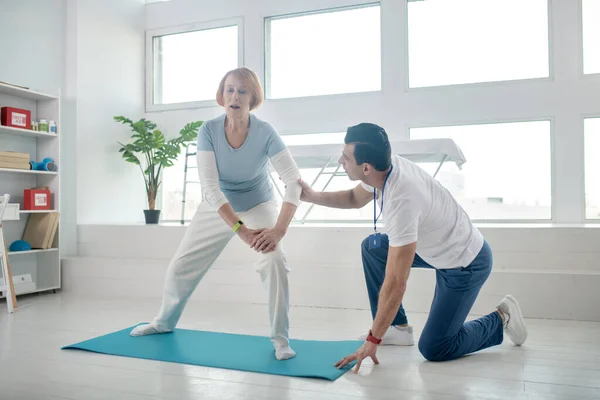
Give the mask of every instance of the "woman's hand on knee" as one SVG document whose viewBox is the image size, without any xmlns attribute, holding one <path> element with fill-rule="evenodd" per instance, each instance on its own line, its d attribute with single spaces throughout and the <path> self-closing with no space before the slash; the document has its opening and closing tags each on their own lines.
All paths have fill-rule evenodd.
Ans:
<svg viewBox="0 0 600 400">
<path fill-rule="evenodd" d="M 256 237 L 264 231 L 264 229 L 251 229 L 247 228 L 245 229 L 241 229 L 238 231 L 238 235 L 244 242 L 250 246 L 251 246 Z"/>
<path fill-rule="evenodd" d="M 250 245 L 251 248 L 259 252 L 267 253 L 275 250 L 277 245 L 281 240 L 285 234 L 282 230 L 275 228 L 270 229 L 264 229 L 261 233 L 254 237 Z"/>
</svg>

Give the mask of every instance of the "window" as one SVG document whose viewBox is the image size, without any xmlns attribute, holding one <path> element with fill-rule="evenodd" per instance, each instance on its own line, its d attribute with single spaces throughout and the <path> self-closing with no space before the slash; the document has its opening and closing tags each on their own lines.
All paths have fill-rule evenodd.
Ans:
<svg viewBox="0 0 600 400">
<path fill-rule="evenodd" d="M 273 99 L 373 91 L 381 90 L 381 49 L 380 6 L 377 4 L 325 11 L 266 18 L 266 97 Z"/>
<path fill-rule="evenodd" d="M 547 0 L 429 0 L 408 2 L 409 87 L 421 87 L 549 77 L 548 11 Z"/>
<path fill-rule="evenodd" d="M 326 166 L 326 160 L 318 168 L 313 165 L 308 168 L 298 162 L 302 179 L 312 185 L 313 189 L 329 191 L 347 190 L 355 187 L 359 182 L 351 181 L 346 175 L 338 162 L 338 158 L 333 158 Z M 369 204 L 361 209 L 337 209 L 302 203 L 295 213 L 296 220 L 304 220 L 308 222 L 359 222 L 372 221 L 373 215 L 373 205 Z M 285 135 L 281 136 L 286 145 L 308 146 L 322 144 L 339 144 L 340 156 L 344 145 L 344 138 L 347 132 L 335 132 L 333 133 L 320 133 Z M 282 195 L 285 191 L 285 186 L 278 177 L 277 173 L 273 171 L 272 176 Z"/>
<path fill-rule="evenodd" d="M 212 26 L 216 24 L 204 24 L 188 27 L 185 31 L 161 30 L 149 33 L 148 53 L 151 58 L 147 69 L 151 75 L 148 82 L 150 86 L 148 92 L 151 96 L 147 101 L 148 110 L 169 109 L 168 105 L 180 105 L 186 103 L 209 101 L 214 103 L 218 84 L 226 72 L 239 66 L 241 55 L 240 37 L 241 29 L 237 23 L 232 22 L 226 26 Z"/>
<path fill-rule="evenodd" d="M 161 221 L 166 222 L 180 221 L 182 217 L 181 212 L 185 203 L 183 221 L 190 221 L 202 199 L 201 190 L 196 165 L 196 158 L 194 154 L 196 147 L 192 145 L 188 149 L 192 155 L 188 157 L 188 167 L 187 178 L 184 174 L 185 168 L 185 150 L 178 158 L 174 165 L 164 170 L 161 193 Z M 339 210 L 303 203 L 298 209 L 295 215 L 296 220 L 305 219 L 309 222 L 313 221 L 328 222 L 338 221 L 353 222 L 372 221 L 372 204 L 360 210 Z M 325 171 L 320 168 L 303 168 L 299 165 L 302 178 L 313 185 L 316 190 L 322 190 L 326 187 L 326 191 L 346 190 L 354 187 L 359 183 L 350 181 L 345 175 L 330 177 L 336 172 L 343 172 L 336 159 L 332 159 Z M 341 154 L 345 132 L 290 135 L 281 135 L 285 144 L 292 145 L 339 144 Z M 281 198 L 278 193 L 284 194 L 286 188 L 274 170 L 272 173 L 275 194 Z M 186 198 L 183 204 L 184 181 L 187 181 Z"/>
<path fill-rule="evenodd" d="M 338 209 L 325 207 L 303 202 L 298 208 L 294 217 L 297 220 L 303 220 L 306 222 L 365 222 L 372 221 L 373 215 L 373 204 L 371 203 L 361 209 Z M 340 165 L 338 170 L 337 158 L 331 162 L 329 167 L 324 170 L 317 180 L 317 177 L 322 170 L 319 168 L 304 168 L 300 167 L 300 171 L 302 179 L 312 185 L 313 189 L 319 191 L 335 191 L 352 189 L 361 182 L 352 181 L 346 176 L 335 176 L 329 181 L 332 175 L 337 172 L 344 172 Z M 284 185 L 278 178 L 277 173 L 273 172 L 272 175 L 282 195 L 285 191 Z M 281 201 L 281 197 L 278 193 L 279 200 Z"/>
<path fill-rule="evenodd" d="M 588 118 L 584 120 L 585 174 L 585 206 L 587 219 L 600 219 L 600 158 L 597 156 L 600 149 L 600 118 Z"/>
<path fill-rule="evenodd" d="M 598 22 L 598 16 L 600 16 L 600 1 L 596 0 L 582 0 L 582 14 L 583 36 L 583 66 L 585 74 L 600 73 L 600 25 Z"/>
<path fill-rule="evenodd" d="M 191 220 L 202 200 L 201 189 L 199 178 L 195 153 L 196 149 L 195 142 L 187 150 L 191 155 L 187 159 L 188 165 L 187 176 L 185 172 L 186 154 L 186 150 L 184 147 L 173 166 L 164 169 L 162 173 L 162 178 L 161 191 L 159 195 L 162 202 L 160 205 L 161 211 L 161 221 L 180 221 L 182 218 L 182 208 L 185 203 L 183 218 L 185 222 Z M 185 202 L 183 204 L 184 180 L 187 181 L 186 195 Z"/>
<path fill-rule="evenodd" d="M 290 146 L 294 145 L 294 146 L 326 144 L 340 144 L 340 152 L 343 145 L 346 132 L 336 132 L 332 133 L 325 133 L 303 134 L 281 135 L 282 140 L 286 145 Z"/>
<path fill-rule="evenodd" d="M 479 125 L 424 128 L 410 128 L 410 139 L 452 138 L 462 150 L 467 160 L 460 171 L 454 164 L 445 163 L 436 177 L 453 195 L 473 220 L 534 220 L 551 219 L 551 164 L 550 121 L 545 121 L 533 122 L 505 123 Z M 428 172 L 433 173 L 438 164 L 422 165 Z"/>
</svg>

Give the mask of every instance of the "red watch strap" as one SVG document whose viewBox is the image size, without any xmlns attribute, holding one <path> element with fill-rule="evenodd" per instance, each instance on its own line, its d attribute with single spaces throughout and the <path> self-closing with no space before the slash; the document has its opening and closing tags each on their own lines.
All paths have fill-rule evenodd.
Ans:
<svg viewBox="0 0 600 400">
<path fill-rule="evenodd" d="M 371 330 L 369 330 L 369 333 L 366 340 L 372 343 L 379 345 L 382 341 L 382 339 L 378 339 L 373 336 Z"/>
</svg>

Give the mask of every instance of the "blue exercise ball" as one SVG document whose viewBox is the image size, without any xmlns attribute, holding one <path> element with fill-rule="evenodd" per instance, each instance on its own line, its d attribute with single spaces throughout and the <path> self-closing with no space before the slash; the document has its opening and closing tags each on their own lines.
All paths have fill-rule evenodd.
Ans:
<svg viewBox="0 0 600 400">
<path fill-rule="evenodd" d="M 16 240 L 10 245 L 9 250 L 12 251 L 26 251 L 31 250 L 31 246 L 27 241 L 23 240 Z"/>
</svg>

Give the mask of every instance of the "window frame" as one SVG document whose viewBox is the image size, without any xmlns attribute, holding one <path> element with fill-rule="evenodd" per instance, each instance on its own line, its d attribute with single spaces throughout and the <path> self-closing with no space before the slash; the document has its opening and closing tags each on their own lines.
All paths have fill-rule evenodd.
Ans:
<svg viewBox="0 0 600 400">
<path fill-rule="evenodd" d="M 315 98 L 329 98 L 337 96 L 353 96 L 360 95 L 381 94 L 384 89 L 384 73 L 383 22 L 384 18 L 383 13 L 384 7 L 381 0 L 371 0 L 366 2 L 315 9 L 283 13 L 279 13 L 263 16 L 263 30 L 262 28 L 263 38 L 262 42 L 263 48 L 263 55 L 262 60 L 265 101 L 285 101 Z M 279 98 L 275 98 L 271 97 L 271 84 L 270 75 L 271 69 L 270 65 L 271 49 L 270 43 L 271 43 L 270 21 L 310 15 L 326 14 L 336 12 L 360 9 L 370 7 L 379 7 L 380 11 L 380 18 L 379 16 L 380 28 L 379 33 L 381 48 L 379 57 L 380 61 L 380 75 L 379 90 L 375 90 L 355 92 L 321 94 L 304 96 L 298 96 Z"/>
<path fill-rule="evenodd" d="M 548 65 L 548 76 L 544 77 L 515 79 L 507 80 L 499 80 L 480 82 L 457 83 L 414 87 L 410 86 L 410 60 L 409 37 L 409 12 L 408 8 L 410 2 L 418 2 L 423 0 L 406 0 L 404 14 L 404 27 L 403 31 L 404 37 L 404 49 L 403 53 L 405 65 L 404 86 L 406 92 L 431 91 L 437 91 L 441 93 L 445 90 L 454 90 L 457 88 L 475 88 L 480 87 L 487 88 L 499 86 L 529 84 L 535 82 L 555 82 L 554 49 L 554 36 L 553 11 L 552 0 L 546 0 L 547 11 L 548 57 L 547 61 Z M 581 69 L 583 72 L 583 64 L 581 55 Z M 581 0 L 578 0 L 579 6 L 581 10 Z"/>
<path fill-rule="evenodd" d="M 155 85 L 154 80 L 155 65 L 154 60 L 153 41 L 155 37 L 177 34 L 181 34 L 205 30 L 237 26 L 238 32 L 238 67 L 244 66 L 244 17 L 235 17 L 208 21 L 149 30 L 145 31 L 145 112 L 152 112 L 213 107 L 218 107 L 216 99 L 174 103 L 166 104 L 154 104 L 153 102 Z M 215 92 L 217 87 L 218 81 L 215 84 Z"/>
<path fill-rule="evenodd" d="M 557 180 L 555 168 L 556 161 L 555 154 L 555 117 L 549 116 L 550 117 L 528 118 L 510 118 L 499 120 L 472 120 L 449 123 L 426 124 L 420 125 L 407 125 L 407 138 L 411 141 L 410 130 L 420 128 L 431 128 L 452 127 L 486 125 L 537 122 L 549 122 L 550 164 L 550 217 L 545 219 L 535 219 L 529 218 L 517 219 L 513 218 L 509 219 L 492 219 L 470 218 L 472 222 L 481 226 L 481 224 L 490 224 L 506 226 L 513 224 L 553 224 L 557 222 L 556 217 L 556 192 L 557 188 L 556 181 Z M 468 155 L 466 155 L 468 164 Z"/>
</svg>

